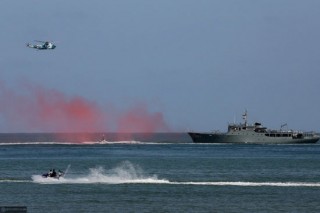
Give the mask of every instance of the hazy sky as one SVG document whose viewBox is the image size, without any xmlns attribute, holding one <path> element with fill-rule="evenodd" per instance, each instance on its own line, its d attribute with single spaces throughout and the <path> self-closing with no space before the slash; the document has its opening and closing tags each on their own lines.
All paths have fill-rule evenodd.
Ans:
<svg viewBox="0 0 320 213">
<path fill-rule="evenodd" d="M 72 104 L 83 106 L 95 118 L 89 122 L 92 130 L 99 129 L 108 131 L 127 130 L 137 131 L 146 130 L 146 126 L 154 125 L 149 131 L 226 130 L 227 122 L 240 121 L 243 110 L 248 109 L 250 122 L 258 121 L 271 128 L 279 128 L 281 124 L 288 123 L 289 128 L 320 131 L 320 98 L 319 93 L 320 59 L 320 1 L 316 0 L 163 0 L 103 0 L 99 1 L 69 0 L 30 0 L 26 1 L 10 0 L 0 0 L 0 75 L 1 81 L 0 132 L 47 131 L 58 131 L 62 123 L 69 127 L 87 121 L 75 118 L 78 114 L 73 115 L 73 121 L 68 120 Z M 28 48 L 24 45 L 35 40 L 49 40 L 57 42 L 57 49 L 49 51 L 39 51 Z M 121 124 L 127 121 L 144 127 L 120 128 Z M 37 105 L 43 103 L 52 110 L 37 109 Z M 66 111 L 57 104 L 59 100 L 69 107 Z M 85 130 L 89 128 L 81 126 L 70 130 Z M 146 122 L 140 123 L 145 117 L 149 117 Z"/>
</svg>

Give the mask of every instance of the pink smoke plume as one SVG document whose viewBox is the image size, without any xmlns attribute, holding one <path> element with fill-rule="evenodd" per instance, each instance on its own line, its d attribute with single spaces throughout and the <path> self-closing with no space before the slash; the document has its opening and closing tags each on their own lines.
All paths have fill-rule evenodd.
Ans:
<svg viewBox="0 0 320 213">
<path fill-rule="evenodd" d="M 140 132 L 144 133 L 144 137 L 149 137 L 149 134 L 159 130 L 164 131 L 169 131 L 169 127 L 168 126 L 165 122 L 162 113 L 159 112 L 151 114 L 148 111 L 146 106 L 142 104 L 136 106 L 124 113 L 120 115 L 120 116 L 117 121 L 118 125 L 118 132 L 123 133 L 131 133 Z M 124 141 L 130 140 L 134 137 L 133 136 L 132 134 L 118 134 L 117 139 L 117 140 Z"/>
<path fill-rule="evenodd" d="M 81 97 L 69 97 L 59 91 L 46 89 L 39 86 L 27 86 L 19 93 L 14 90 L 10 90 L 0 81 L 0 121 L 4 127 L 6 125 L 5 131 L 10 132 L 106 132 L 110 131 L 115 132 L 154 132 L 169 131 L 168 125 L 165 122 L 162 113 L 158 112 L 154 113 L 150 113 L 145 105 L 138 105 L 130 109 L 126 112 L 108 112 L 104 110 L 92 101 L 89 101 Z M 114 114 L 120 115 L 116 119 Z M 112 130 L 110 126 L 114 126 Z"/>
<path fill-rule="evenodd" d="M 99 131 L 106 127 L 106 115 L 95 103 L 87 101 L 80 97 L 75 97 L 69 98 L 60 92 L 53 90 L 48 90 L 38 86 L 39 87 L 27 86 L 23 91 L 23 95 L 16 93 L 12 90 L 9 90 L 2 85 L 0 93 L 1 100 L 0 107 L 0 115 L 5 118 L 6 124 L 10 127 L 11 131 L 32 132 L 72 132 Z"/>
<path fill-rule="evenodd" d="M 168 131 L 169 129 L 164 120 L 162 113 L 157 112 L 157 113 L 150 114 L 147 109 L 148 108 L 144 105 L 139 105 L 129 110 L 121 115 L 118 121 L 118 131 L 121 132 L 141 132 L 141 130 L 145 130 L 142 132 L 153 132 L 157 130 Z"/>
</svg>

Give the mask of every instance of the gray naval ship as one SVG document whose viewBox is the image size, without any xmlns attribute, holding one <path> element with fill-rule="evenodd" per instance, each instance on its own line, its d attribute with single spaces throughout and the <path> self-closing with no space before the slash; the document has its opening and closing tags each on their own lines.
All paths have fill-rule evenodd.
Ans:
<svg viewBox="0 0 320 213">
<path fill-rule="evenodd" d="M 286 124 L 281 126 L 280 130 L 270 130 L 260 124 L 262 123 L 255 123 L 252 125 L 247 124 L 247 112 L 243 114 L 244 123 L 236 124 L 228 124 L 228 133 L 210 132 L 188 132 L 194 143 L 228 143 L 241 144 L 245 143 L 250 144 L 287 144 L 310 143 L 315 143 L 319 140 L 320 136 L 314 132 L 307 132 L 288 130 L 281 130 Z"/>
</svg>

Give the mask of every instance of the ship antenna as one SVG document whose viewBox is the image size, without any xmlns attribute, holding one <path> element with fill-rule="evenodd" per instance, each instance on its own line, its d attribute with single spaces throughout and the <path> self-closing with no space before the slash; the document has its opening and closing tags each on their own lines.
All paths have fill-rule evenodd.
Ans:
<svg viewBox="0 0 320 213">
<path fill-rule="evenodd" d="M 283 124 L 282 124 L 280 128 L 280 131 L 282 131 L 282 128 L 288 125 L 287 124 L 287 123 Z"/>
</svg>

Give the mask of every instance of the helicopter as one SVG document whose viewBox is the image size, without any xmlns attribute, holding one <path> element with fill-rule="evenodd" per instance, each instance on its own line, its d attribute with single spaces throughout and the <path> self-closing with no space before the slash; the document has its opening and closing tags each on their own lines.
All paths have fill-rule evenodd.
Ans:
<svg viewBox="0 0 320 213">
<path fill-rule="evenodd" d="M 27 43 L 27 47 L 32 48 L 34 48 L 38 50 L 46 50 L 50 49 L 52 50 L 56 48 L 56 45 L 51 42 L 47 41 L 40 41 L 36 40 L 35 41 L 43 44 L 33 44 Z"/>
</svg>

